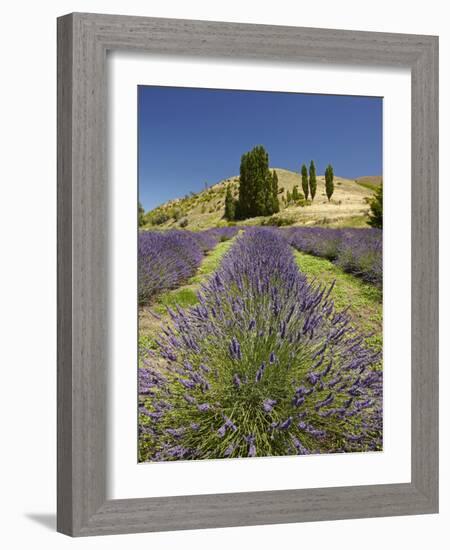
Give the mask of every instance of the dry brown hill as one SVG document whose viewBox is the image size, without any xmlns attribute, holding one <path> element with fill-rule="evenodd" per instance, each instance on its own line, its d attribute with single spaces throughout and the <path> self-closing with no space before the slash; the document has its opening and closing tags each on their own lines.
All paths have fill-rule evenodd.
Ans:
<svg viewBox="0 0 450 550">
<path fill-rule="evenodd" d="M 334 176 L 334 193 L 330 202 L 326 198 L 324 176 L 317 176 L 317 189 L 315 199 L 311 204 L 304 205 L 304 200 L 294 205 L 286 206 L 282 198 L 286 199 L 287 190 L 291 192 L 296 184 L 301 193 L 301 174 L 280 168 L 271 168 L 277 171 L 280 205 L 280 212 L 273 218 L 282 218 L 288 225 L 308 225 L 319 224 L 335 226 L 348 226 L 365 225 L 369 208 L 368 202 L 373 194 L 374 189 L 350 179 Z M 190 229 L 204 229 L 228 223 L 223 218 L 226 187 L 231 184 L 234 195 L 238 195 L 239 176 L 234 176 L 221 181 L 198 193 L 170 201 L 146 214 L 147 223 L 146 227 L 172 228 L 183 227 Z M 267 223 L 268 218 L 260 217 L 238 223 L 251 224 Z"/>
</svg>

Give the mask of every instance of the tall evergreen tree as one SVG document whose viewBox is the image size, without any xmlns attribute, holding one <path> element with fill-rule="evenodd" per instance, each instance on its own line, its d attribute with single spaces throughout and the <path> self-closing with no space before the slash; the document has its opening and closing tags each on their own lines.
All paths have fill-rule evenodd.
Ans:
<svg viewBox="0 0 450 550">
<path fill-rule="evenodd" d="M 302 184 L 303 193 L 307 201 L 309 194 L 308 173 L 307 167 L 304 163 L 301 168 Z"/>
<path fill-rule="evenodd" d="M 271 176 L 269 170 L 269 161 L 267 151 L 261 146 L 257 146 L 253 151 L 253 157 L 254 161 L 253 166 L 253 177 L 254 177 L 256 193 L 255 200 L 252 211 L 252 216 L 266 215 L 270 215 L 271 205 Z"/>
<path fill-rule="evenodd" d="M 329 201 L 330 201 L 332 194 L 333 196 L 334 188 L 334 174 L 332 166 L 329 164 L 326 169 L 325 172 L 325 185 L 326 193 L 328 200 Z"/>
<path fill-rule="evenodd" d="M 272 176 L 269 170 L 269 160 L 268 155 L 263 146 L 258 146 L 248 152 L 243 154 L 241 158 L 239 186 L 239 196 L 235 211 L 235 218 L 240 219 L 271 214 L 273 209 L 272 186 Z"/>
<path fill-rule="evenodd" d="M 288 190 L 287 189 L 286 197 L 286 201 L 288 205 L 289 205 L 289 204 L 292 200 L 292 196 L 290 191 Z"/>
<path fill-rule="evenodd" d="M 276 213 L 280 210 L 279 206 L 278 191 L 278 176 L 275 170 L 274 170 L 272 174 L 272 213 Z"/>
<path fill-rule="evenodd" d="M 248 151 L 241 156 L 240 170 L 239 187 L 238 203 L 236 208 L 235 215 L 239 215 L 239 219 L 244 219 L 248 216 L 249 210 L 249 204 L 250 200 L 249 198 L 252 194 L 250 173 L 249 166 L 250 160 L 249 156 L 250 154 Z"/>
<path fill-rule="evenodd" d="M 369 219 L 368 224 L 373 227 L 382 228 L 383 226 L 383 184 L 381 183 L 380 187 L 376 190 L 375 194 L 370 203 L 371 210 L 369 214 Z"/>
<path fill-rule="evenodd" d="M 224 216 L 228 221 L 234 220 L 235 216 L 235 206 L 231 189 L 230 185 L 228 185 L 227 188 L 225 200 L 225 212 Z"/>
<path fill-rule="evenodd" d="M 293 188 L 292 197 L 293 201 L 298 201 L 300 197 L 299 196 L 298 187 L 296 184 Z"/>
<path fill-rule="evenodd" d="M 309 187 L 311 198 L 311 200 L 314 200 L 316 193 L 317 185 L 316 174 L 316 170 L 315 165 L 313 160 L 311 160 L 309 171 Z"/>
</svg>

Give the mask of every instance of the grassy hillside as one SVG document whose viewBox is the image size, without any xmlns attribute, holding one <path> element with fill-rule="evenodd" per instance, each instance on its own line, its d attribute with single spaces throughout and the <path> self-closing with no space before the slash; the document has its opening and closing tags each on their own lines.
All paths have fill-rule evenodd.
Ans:
<svg viewBox="0 0 450 550">
<path fill-rule="evenodd" d="M 382 181 L 382 177 L 380 176 L 366 176 L 358 178 L 355 181 L 360 185 L 370 190 L 374 191 L 381 185 Z"/>
<path fill-rule="evenodd" d="M 366 186 L 358 180 L 351 180 L 335 176 L 335 189 L 332 199 L 329 203 L 325 194 L 325 183 L 324 176 L 317 176 L 317 190 L 315 199 L 312 203 L 301 201 L 294 205 L 286 206 L 285 202 L 287 191 L 291 192 L 296 184 L 301 192 L 301 176 L 297 173 L 279 168 L 271 168 L 277 170 L 280 206 L 280 211 L 270 222 L 275 224 L 279 218 L 283 219 L 280 223 L 288 225 L 311 225 L 320 224 L 332 226 L 365 226 L 369 209 L 368 201 L 373 194 L 376 187 L 371 176 Z M 223 217 L 226 186 L 231 185 L 234 195 L 238 197 L 239 177 L 235 176 L 224 180 L 198 193 L 192 193 L 188 196 L 170 201 L 145 214 L 146 223 L 144 228 L 159 228 L 163 229 L 183 227 L 194 230 L 208 228 L 227 224 Z M 269 222 L 269 218 L 259 217 L 244 221 L 239 224 L 260 224 Z M 368 178 L 361 178 L 364 182 Z"/>
</svg>

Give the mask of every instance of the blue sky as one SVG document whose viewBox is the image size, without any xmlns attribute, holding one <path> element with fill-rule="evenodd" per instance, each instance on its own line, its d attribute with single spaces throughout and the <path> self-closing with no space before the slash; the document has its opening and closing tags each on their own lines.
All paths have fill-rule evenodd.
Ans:
<svg viewBox="0 0 450 550">
<path fill-rule="evenodd" d="M 332 163 L 336 175 L 349 178 L 382 174 L 382 98 L 346 96 L 202 89 L 144 86 L 138 86 L 138 102 L 139 198 L 146 211 L 170 199 L 203 189 L 206 181 L 209 185 L 238 174 L 241 155 L 260 143 L 268 150 L 270 166 L 299 171 L 302 163 L 308 164 L 314 158 L 318 174 L 323 174 L 327 164 Z"/>
</svg>

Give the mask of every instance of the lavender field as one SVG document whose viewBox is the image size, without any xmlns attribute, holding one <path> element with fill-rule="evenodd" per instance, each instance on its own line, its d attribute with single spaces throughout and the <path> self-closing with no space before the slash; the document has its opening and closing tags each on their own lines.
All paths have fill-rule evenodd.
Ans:
<svg viewBox="0 0 450 550">
<path fill-rule="evenodd" d="M 285 234 L 288 241 L 295 249 L 310 254 L 326 258 L 334 262 L 345 271 L 353 274 L 380 287 L 382 286 L 382 230 L 377 228 L 348 228 L 336 229 L 316 227 L 305 228 L 300 226 L 285 230 Z"/>
<path fill-rule="evenodd" d="M 199 232 L 183 230 L 142 231 L 139 236 L 139 300 L 141 311 L 149 313 L 155 321 L 141 333 L 139 355 L 139 461 L 156 461 L 295 455 L 382 450 L 382 350 L 381 337 L 382 233 L 379 229 L 344 229 L 293 227 L 223 227 Z M 195 290 L 195 301 L 182 308 L 177 301 L 162 312 L 155 307 L 165 295 L 178 296 L 187 288 Z M 218 264 L 209 273 L 201 270 L 214 253 Z M 226 252 L 220 258 L 217 252 L 226 240 Z"/>
<path fill-rule="evenodd" d="M 223 238 L 230 238 L 238 232 L 237 228 L 225 227 L 195 233 L 181 230 L 173 230 L 166 232 L 140 232 L 138 246 L 138 274 L 139 284 L 138 291 L 140 304 L 148 303 L 154 296 L 166 290 L 177 287 L 195 273 L 205 253 L 213 248 Z"/>
</svg>

